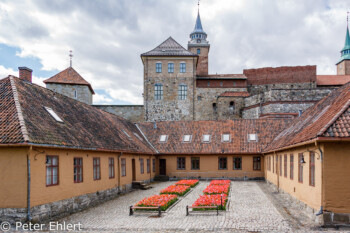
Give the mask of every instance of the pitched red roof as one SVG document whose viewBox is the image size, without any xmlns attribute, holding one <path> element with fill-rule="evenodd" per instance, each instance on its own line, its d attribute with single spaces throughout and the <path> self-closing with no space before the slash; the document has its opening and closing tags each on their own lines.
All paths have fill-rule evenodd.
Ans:
<svg viewBox="0 0 350 233">
<path fill-rule="evenodd" d="M 343 86 L 333 91 L 326 97 L 318 102 L 303 113 L 301 117 L 295 118 L 290 126 L 278 135 L 275 139 L 265 150 L 267 152 L 315 139 L 319 137 L 325 136 L 337 138 L 344 137 L 349 137 L 350 127 L 349 109 L 350 103 L 350 83 L 348 83 Z"/>
<path fill-rule="evenodd" d="M 162 154 L 240 154 L 249 153 L 253 154 L 260 153 L 273 139 L 280 132 L 287 127 L 291 120 L 289 119 L 238 119 L 236 120 L 214 121 L 179 121 L 157 122 L 155 128 L 153 123 L 148 122 L 138 124 L 141 130 L 146 136 L 153 146 Z M 221 142 L 222 134 L 231 134 L 231 142 Z M 257 142 L 248 142 L 248 134 L 257 134 L 258 138 Z M 211 143 L 206 143 L 202 142 L 202 138 L 204 134 L 211 134 Z M 192 135 L 192 140 L 190 143 L 182 142 L 184 135 Z M 166 143 L 159 142 L 160 135 L 168 135 L 168 139 Z"/>
<path fill-rule="evenodd" d="M 250 93 L 248 92 L 239 92 L 227 91 L 223 93 L 219 96 L 222 97 L 246 97 L 250 96 Z"/>
<path fill-rule="evenodd" d="M 68 68 L 55 75 L 48 79 L 44 80 L 44 83 L 56 83 L 63 84 L 82 85 L 87 85 L 93 94 L 95 94 L 93 89 L 90 83 L 85 80 L 74 68 L 70 67 L 68 67 Z"/>
<path fill-rule="evenodd" d="M 13 144 L 25 142 L 25 136 L 28 138 L 27 143 L 37 145 L 42 145 L 95 150 L 125 151 L 126 152 L 151 154 L 155 152 L 148 143 L 134 124 L 120 117 L 103 111 L 92 106 L 88 105 L 34 84 L 26 82 L 14 77 L 11 77 L 0 80 L 0 99 L 1 117 L 2 118 L 0 131 L 1 135 L 0 143 Z M 56 121 L 48 112 L 45 107 L 51 108 L 63 121 L 63 123 Z M 24 131 L 20 126 L 22 116 Z M 20 109 L 16 109 L 16 94 L 17 96 L 17 104 Z"/>
<path fill-rule="evenodd" d="M 317 75 L 317 79 L 316 81 L 318 86 L 340 86 L 345 84 L 348 82 L 350 82 L 350 75 Z"/>
</svg>

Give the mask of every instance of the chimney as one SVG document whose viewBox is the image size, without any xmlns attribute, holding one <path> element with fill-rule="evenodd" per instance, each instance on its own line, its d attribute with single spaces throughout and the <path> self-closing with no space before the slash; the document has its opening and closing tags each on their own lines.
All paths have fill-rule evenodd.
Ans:
<svg viewBox="0 0 350 233">
<path fill-rule="evenodd" d="M 32 83 L 32 70 L 26 67 L 18 67 L 19 71 L 19 79 L 21 79 L 28 82 Z"/>
</svg>

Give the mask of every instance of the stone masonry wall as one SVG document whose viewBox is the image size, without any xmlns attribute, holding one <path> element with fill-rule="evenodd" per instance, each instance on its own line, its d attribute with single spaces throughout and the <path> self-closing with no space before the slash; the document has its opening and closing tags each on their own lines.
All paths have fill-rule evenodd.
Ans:
<svg viewBox="0 0 350 233">
<path fill-rule="evenodd" d="M 337 75 L 349 75 L 350 73 L 350 61 L 348 60 L 344 60 L 338 64 L 337 65 Z"/>
<path fill-rule="evenodd" d="M 93 100 L 92 99 L 92 93 L 87 85 L 79 85 L 61 84 L 47 83 L 46 86 L 47 88 L 56 92 L 67 96 L 71 98 L 87 104 L 91 105 Z M 75 98 L 74 93 L 75 89 L 77 92 L 77 97 Z"/>
<path fill-rule="evenodd" d="M 93 106 L 105 111 L 116 115 L 124 118 L 133 122 L 143 122 L 144 120 L 144 106 L 142 105 L 93 105 Z"/>
</svg>

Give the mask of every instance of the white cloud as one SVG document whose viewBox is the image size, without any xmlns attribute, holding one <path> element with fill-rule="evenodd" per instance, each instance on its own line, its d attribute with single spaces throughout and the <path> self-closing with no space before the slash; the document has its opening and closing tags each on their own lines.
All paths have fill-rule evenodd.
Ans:
<svg viewBox="0 0 350 233">
<path fill-rule="evenodd" d="M 186 48 L 189 34 L 193 28 L 197 11 L 196 1 L 180 0 L 174 1 L 168 0 L 158 1 L 154 0 L 82 1 L 71 1 L 67 0 L 57 1 L 35 0 L 31 1 L 15 0 L 3 0 L 0 4 L 0 43 L 21 48 L 20 57 L 32 56 L 38 58 L 42 64 L 44 70 L 62 70 L 69 65 L 68 52 L 72 48 L 74 55 L 73 66 L 96 89 L 103 89 L 115 100 L 127 101 L 136 104 L 142 104 L 143 70 L 140 54 L 154 48 L 171 35 Z M 317 0 L 302 1 L 298 0 L 224 0 L 207 0 L 202 2 L 200 7 L 202 22 L 211 44 L 209 60 L 209 69 L 211 73 L 241 73 L 244 68 L 257 68 L 267 66 L 306 65 L 318 65 L 318 74 L 336 73 L 335 64 L 340 57 L 339 52 L 344 43 L 346 20 L 346 12 L 349 8 L 348 0 L 321 1 Z M 34 82 L 39 82 L 45 78 L 33 78 Z M 96 98 L 105 101 L 102 96 Z"/>
</svg>

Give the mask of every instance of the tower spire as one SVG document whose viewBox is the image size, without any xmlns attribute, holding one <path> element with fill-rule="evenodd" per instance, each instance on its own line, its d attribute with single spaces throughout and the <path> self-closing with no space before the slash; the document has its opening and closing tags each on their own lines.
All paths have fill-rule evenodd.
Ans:
<svg viewBox="0 0 350 233">
<path fill-rule="evenodd" d="M 72 50 L 69 51 L 70 63 L 70 67 L 72 67 L 72 56 L 73 58 Z"/>
</svg>

